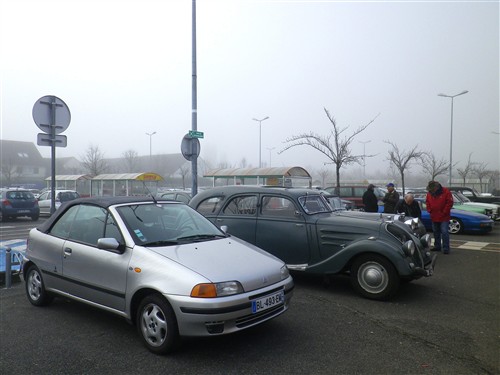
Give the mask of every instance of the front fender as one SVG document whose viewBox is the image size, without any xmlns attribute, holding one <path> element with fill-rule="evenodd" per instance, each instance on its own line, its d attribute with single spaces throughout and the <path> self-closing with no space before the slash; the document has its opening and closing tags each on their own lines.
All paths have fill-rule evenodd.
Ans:
<svg viewBox="0 0 500 375">
<path fill-rule="evenodd" d="M 308 265 L 303 271 L 310 274 L 325 275 L 330 275 L 337 274 L 348 271 L 355 258 L 363 254 L 371 253 L 383 256 L 389 260 L 394 265 L 400 276 L 406 276 L 412 273 L 407 259 L 401 247 L 398 247 L 391 243 L 382 240 L 378 238 L 372 239 L 365 239 L 353 242 L 348 245 L 331 256 L 317 263 Z"/>
</svg>

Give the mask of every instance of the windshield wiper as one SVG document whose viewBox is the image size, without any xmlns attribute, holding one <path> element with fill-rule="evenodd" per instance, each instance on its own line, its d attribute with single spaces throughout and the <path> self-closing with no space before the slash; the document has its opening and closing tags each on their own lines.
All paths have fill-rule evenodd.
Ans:
<svg viewBox="0 0 500 375">
<path fill-rule="evenodd" d="M 143 246 L 148 246 L 153 247 L 158 246 L 162 246 L 177 245 L 178 243 L 178 241 L 166 240 L 159 240 L 157 241 L 153 241 L 146 243 L 140 245 Z"/>
<path fill-rule="evenodd" d="M 226 238 L 226 236 L 224 235 L 204 234 L 195 234 L 197 235 L 193 235 L 176 238 L 178 239 L 176 240 L 183 241 L 189 240 L 200 241 L 212 239 L 221 238 Z"/>
</svg>

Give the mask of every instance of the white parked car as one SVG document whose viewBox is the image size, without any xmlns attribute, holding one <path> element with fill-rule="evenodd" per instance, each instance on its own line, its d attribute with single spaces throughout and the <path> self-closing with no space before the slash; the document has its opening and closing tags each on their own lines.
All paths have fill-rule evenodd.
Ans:
<svg viewBox="0 0 500 375">
<path fill-rule="evenodd" d="M 81 196 L 75 191 L 71 190 L 55 190 L 56 196 L 55 205 L 56 211 L 60 206 L 64 202 L 76 199 Z M 51 205 L 52 200 L 51 199 L 51 190 L 47 190 L 41 194 L 38 198 L 38 204 L 40 208 L 40 216 L 46 215 L 50 215 Z"/>
</svg>

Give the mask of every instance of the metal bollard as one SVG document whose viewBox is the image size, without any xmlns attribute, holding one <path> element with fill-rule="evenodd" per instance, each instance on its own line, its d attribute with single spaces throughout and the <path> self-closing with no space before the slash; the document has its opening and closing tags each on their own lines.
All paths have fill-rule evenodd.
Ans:
<svg viewBox="0 0 500 375">
<path fill-rule="evenodd" d="M 11 256 L 11 248 L 6 246 L 5 259 L 6 268 L 5 273 L 5 278 L 6 288 L 10 288 L 12 284 L 12 282 L 11 275 L 12 277 L 11 264 L 12 259 Z"/>
</svg>

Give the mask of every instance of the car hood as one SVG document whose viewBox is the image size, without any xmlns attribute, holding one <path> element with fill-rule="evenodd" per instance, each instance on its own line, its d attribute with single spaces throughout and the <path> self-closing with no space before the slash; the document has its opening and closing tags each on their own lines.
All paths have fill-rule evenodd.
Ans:
<svg viewBox="0 0 500 375">
<path fill-rule="evenodd" d="M 489 209 L 491 209 L 495 211 L 498 210 L 498 205 L 494 204 L 478 202 L 464 202 L 463 205 L 482 208 Z"/>
<path fill-rule="evenodd" d="M 284 265 L 282 261 L 261 249 L 235 237 L 230 237 L 208 241 L 162 247 L 148 247 L 149 250 L 182 265 L 199 274 L 212 282 L 220 282 L 238 280 L 242 285 L 246 292 L 277 283 L 282 280 L 281 269 Z"/>
<path fill-rule="evenodd" d="M 383 215 L 376 213 L 369 213 L 354 211 L 341 211 L 330 214 L 332 215 L 323 215 L 318 218 L 317 225 L 331 225 L 335 226 L 335 231 L 343 231 L 347 230 L 350 232 L 355 232 L 359 234 L 364 233 L 368 235 L 377 235 L 380 230 L 381 225 L 388 220 L 388 216 L 394 216 L 392 215 Z"/>
</svg>

